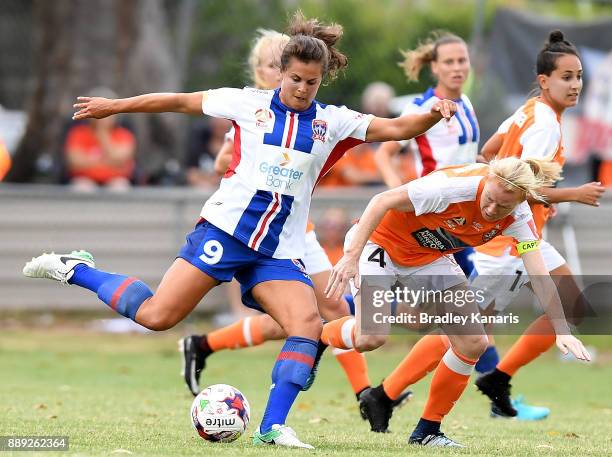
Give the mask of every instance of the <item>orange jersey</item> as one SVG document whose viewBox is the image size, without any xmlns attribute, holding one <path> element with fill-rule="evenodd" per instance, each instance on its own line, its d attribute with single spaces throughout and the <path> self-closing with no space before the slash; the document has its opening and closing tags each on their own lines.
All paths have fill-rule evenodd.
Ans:
<svg viewBox="0 0 612 457">
<path fill-rule="evenodd" d="M 8 151 L 1 140 L 0 143 L 0 182 L 8 172 L 11 166 L 11 157 Z"/>
<path fill-rule="evenodd" d="M 538 96 L 530 99 L 499 127 L 498 132 L 502 137 L 502 145 L 496 158 L 514 157 L 521 158 L 542 158 L 552 155 L 557 162 L 562 165 L 565 161 L 563 153 L 560 120 L 560 116 Z M 480 247 L 476 251 L 493 256 L 500 256 L 511 245 L 511 255 L 518 255 L 509 237 L 499 237 L 485 245 Z M 549 217 L 549 207 L 539 203 L 531 203 L 530 205 L 538 233 L 541 238 L 542 230 Z"/>
<path fill-rule="evenodd" d="M 313 231 L 315 227 L 314 223 L 309 219 L 307 222 L 306 233 Z"/>
<path fill-rule="evenodd" d="M 127 159 L 120 164 L 114 165 L 107 164 L 103 159 L 104 153 L 101 145 L 92 127 L 88 124 L 79 124 L 72 127 L 68 132 L 65 147 L 66 154 L 76 154 L 97 159 L 97 164 L 84 168 L 67 170 L 71 177 L 86 177 L 100 184 L 103 184 L 114 178 L 122 177 L 125 178 L 130 178 L 134 171 L 135 165 L 135 161 L 131 158 Z M 110 133 L 110 141 L 115 145 L 127 146 L 133 148 L 135 144 L 135 137 L 130 131 L 122 127 L 115 126 Z"/>
<path fill-rule="evenodd" d="M 525 201 L 517 207 L 513 213 L 498 221 L 488 222 L 483 218 L 480 207 L 481 194 L 489 172 L 489 165 L 476 164 L 464 166 L 458 166 L 441 169 L 424 177 L 410 182 L 406 186 L 411 201 L 415 209 L 414 213 L 389 210 L 370 238 L 372 242 L 382 247 L 396 264 L 404 266 L 419 266 L 429 264 L 445 254 L 457 252 L 469 246 L 478 246 L 503 233 L 512 237 L 520 242 L 538 239 L 528 205 Z"/>
</svg>

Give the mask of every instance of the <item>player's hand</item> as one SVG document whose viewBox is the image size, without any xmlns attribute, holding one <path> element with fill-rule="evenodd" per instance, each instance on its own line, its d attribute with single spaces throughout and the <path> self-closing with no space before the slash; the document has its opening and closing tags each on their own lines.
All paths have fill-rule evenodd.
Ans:
<svg viewBox="0 0 612 457">
<path fill-rule="evenodd" d="M 77 97 L 78 102 L 72 106 L 77 110 L 73 116 L 72 120 L 77 120 L 91 118 L 99 119 L 107 117 L 111 115 L 116 114 L 112 108 L 114 100 L 101 97 Z"/>
<path fill-rule="evenodd" d="M 549 208 L 549 212 L 548 217 L 550 219 L 554 218 L 558 213 L 557 205 L 555 204 L 551 204 Z"/>
<path fill-rule="evenodd" d="M 444 118 L 442 119 L 450 120 L 452 116 L 456 113 L 457 109 L 456 103 L 450 100 L 443 99 L 436 102 L 431 108 L 430 113 L 435 117 Z"/>
<path fill-rule="evenodd" d="M 360 287 L 359 281 L 358 260 L 359 259 L 345 254 L 332 269 L 325 291 L 326 297 L 338 300 L 343 295 L 350 280 L 353 278 L 356 289 Z"/>
<path fill-rule="evenodd" d="M 605 187 L 599 182 L 591 182 L 578 187 L 577 190 L 577 195 L 575 201 L 585 204 L 593 206 L 599 206 L 599 200 L 605 191 Z"/>
<path fill-rule="evenodd" d="M 571 335 L 558 335 L 556 338 L 556 344 L 562 353 L 566 356 L 570 351 L 577 359 L 585 361 L 591 361 L 591 357 L 589 353 L 580 340 L 575 337 Z"/>
</svg>

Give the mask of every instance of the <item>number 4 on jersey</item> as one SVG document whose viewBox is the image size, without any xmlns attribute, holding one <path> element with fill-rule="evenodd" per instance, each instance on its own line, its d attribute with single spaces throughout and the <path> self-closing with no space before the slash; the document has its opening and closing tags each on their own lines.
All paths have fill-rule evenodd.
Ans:
<svg viewBox="0 0 612 457">
<path fill-rule="evenodd" d="M 371 253 L 372 254 L 368 257 L 368 261 L 377 262 L 381 268 L 385 268 L 386 264 L 384 259 L 385 251 L 381 248 L 379 247 Z"/>
</svg>

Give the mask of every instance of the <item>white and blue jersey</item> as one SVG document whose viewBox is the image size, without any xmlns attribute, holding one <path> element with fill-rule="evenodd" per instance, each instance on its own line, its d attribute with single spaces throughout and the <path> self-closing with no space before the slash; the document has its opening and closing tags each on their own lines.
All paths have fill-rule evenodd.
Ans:
<svg viewBox="0 0 612 457">
<path fill-rule="evenodd" d="M 234 149 L 232 161 L 218 189 L 206 202 L 201 213 L 202 217 L 257 252 L 278 259 L 300 259 L 304 252 L 306 227 L 312 192 L 317 182 L 349 148 L 365 141 L 367 129 L 372 118 L 344 107 L 322 104 L 316 101 L 305 111 L 294 111 L 280 101 L 279 90 L 238 89 L 224 88 L 206 91 L 203 98 L 203 112 L 208 115 L 230 119 L 234 126 Z"/>
<path fill-rule="evenodd" d="M 442 167 L 475 163 L 478 151 L 479 135 L 478 123 L 471 103 L 468 97 L 462 94 L 460 99 L 454 100 L 458 108 L 456 113 L 449 122 L 439 122 L 426 132 L 409 141 L 413 141 L 417 148 L 422 166 L 422 176 Z M 416 98 L 406 106 L 401 115 L 429 113 L 433 104 L 442 99 L 436 95 L 434 88 L 430 88 L 421 96 Z M 408 144 L 405 140 L 402 144 Z"/>
</svg>

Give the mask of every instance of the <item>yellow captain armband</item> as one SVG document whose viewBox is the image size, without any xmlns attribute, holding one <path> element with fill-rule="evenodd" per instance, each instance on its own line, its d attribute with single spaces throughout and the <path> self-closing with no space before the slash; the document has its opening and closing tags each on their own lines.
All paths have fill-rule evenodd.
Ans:
<svg viewBox="0 0 612 457">
<path fill-rule="evenodd" d="M 540 246 L 539 245 L 539 240 L 536 240 L 532 241 L 519 242 L 516 246 L 519 256 L 527 252 L 538 250 Z"/>
</svg>

